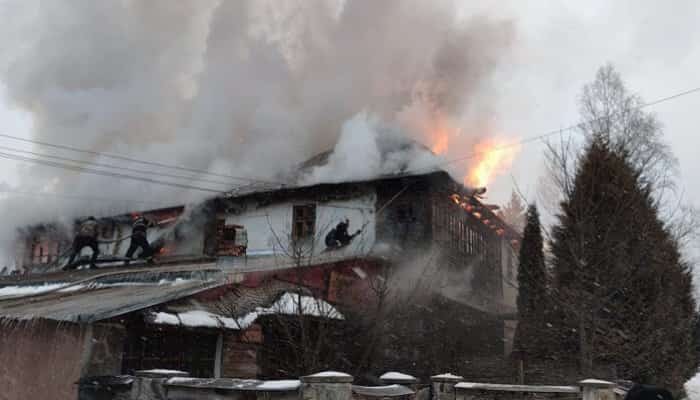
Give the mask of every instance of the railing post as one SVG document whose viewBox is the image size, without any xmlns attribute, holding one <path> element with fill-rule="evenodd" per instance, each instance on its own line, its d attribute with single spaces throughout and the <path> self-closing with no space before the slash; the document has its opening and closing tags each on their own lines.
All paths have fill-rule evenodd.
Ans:
<svg viewBox="0 0 700 400">
<path fill-rule="evenodd" d="M 463 380 L 463 377 L 454 375 L 448 373 L 446 374 L 437 375 L 431 377 L 432 395 L 432 400 L 455 400 L 456 398 L 455 385 Z"/>
<path fill-rule="evenodd" d="M 353 377 L 348 374 L 329 371 L 301 377 L 302 387 L 302 400 L 351 400 L 352 394 L 352 387 Z"/>
<path fill-rule="evenodd" d="M 615 384 L 612 382 L 594 379 L 587 379 L 580 382 L 579 383 L 581 387 L 582 396 L 582 400 L 615 400 L 615 395 L 614 390 Z"/>
</svg>

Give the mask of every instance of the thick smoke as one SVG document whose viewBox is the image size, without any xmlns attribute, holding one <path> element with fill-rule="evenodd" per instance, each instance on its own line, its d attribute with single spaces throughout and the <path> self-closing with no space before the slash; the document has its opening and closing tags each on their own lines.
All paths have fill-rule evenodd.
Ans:
<svg viewBox="0 0 700 400">
<path fill-rule="evenodd" d="M 403 152 L 387 152 L 381 147 L 398 136 L 426 142 L 426 127 L 445 122 L 458 127 L 464 136 L 456 139 L 456 154 L 463 154 L 477 135 L 487 135 L 492 128 L 492 74 L 506 55 L 514 36 L 512 23 L 480 15 L 468 15 L 457 7 L 460 2 L 409 0 L 363 1 L 215 1 L 126 0 L 116 1 L 69 0 L 44 2 L 21 0 L 3 3 L 1 10 L 14 16 L 0 31 L 0 77 L 12 104 L 30 113 L 33 139 L 235 176 L 274 180 L 289 173 L 306 158 L 333 147 L 340 138 L 338 151 L 328 160 L 340 169 L 313 171 L 315 180 L 337 180 L 341 170 L 350 177 L 368 177 L 397 165 L 426 166 L 428 155 L 417 155 L 415 147 Z M 23 167 L 20 190 L 67 193 L 115 199 L 105 201 L 8 198 L 3 206 L 6 232 L 18 225 L 53 217 L 119 212 L 129 208 L 152 208 L 156 205 L 192 201 L 213 193 L 73 172 L 30 164 Z M 152 179 L 183 182 L 193 186 L 223 191 L 247 181 L 186 173 L 188 180 L 145 175 Z M 89 161 L 149 170 L 154 173 L 174 171 L 36 146 L 34 150 Z M 3 139 L 3 145 L 32 149 Z"/>
</svg>

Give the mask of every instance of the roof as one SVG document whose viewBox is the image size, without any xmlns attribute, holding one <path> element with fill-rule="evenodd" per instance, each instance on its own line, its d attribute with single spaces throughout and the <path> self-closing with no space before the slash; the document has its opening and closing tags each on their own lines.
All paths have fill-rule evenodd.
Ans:
<svg viewBox="0 0 700 400">
<path fill-rule="evenodd" d="M 219 286 L 224 283 L 223 274 L 211 264 L 178 265 L 176 269 L 166 270 L 144 271 L 136 273 L 131 270 L 120 272 L 118 271 L 68 283 L 60 287 L 26 296 L 17 296 L 0 300 L 0 318 L 16 320 L 43 319 L 72 322 L 93 322 L 103 320 L 185 297 Z M 143 279 L 145 275 L 149 275 L 149 279 Z"/>
<path fill-rule="evenodd" d="M 226 193 L 225 197 L 232 198 L 241 198 L 253 195 L 265 194 L 277 191 L 293 191 L 305 189 L 312 189 L 324 187 L 335 187 L 343 185 L 356 184 L 367 184 L 375 182 L 381 182 L 398 179 L 427 177 L 433 175 L 443 175 L 448 176 L 447 172 L 440 170 L 424 171 L 420 173 L 400 173 L 380 176 L 370 179 L 348 180 L 340 182 L 323 182 L 310 184 L 308 183 L 297 183 L 287 184 L 262 182 L 239 186 Z"/>
<path fill-rule="evenodd" d="M 149 313 L 145 319 L 149 322 L 155 324 L 183 326 L 205 328 L 222 328 L 236 330 L 246 329 L 259 318 L 270 315 L 296 315 L 300 313 L 306 315 L 332 319 L 343 319 L 342 314 L 332 305 L 323 300 L 307 295 L 308 293 L 300 293 L 300 286 L 274 280 L 254 288 L 239 286 L 230 286 L 223 295 L 212 301 L 201 301 L 195 296 L 165 305 L 160 311 Z"/>
</svg>

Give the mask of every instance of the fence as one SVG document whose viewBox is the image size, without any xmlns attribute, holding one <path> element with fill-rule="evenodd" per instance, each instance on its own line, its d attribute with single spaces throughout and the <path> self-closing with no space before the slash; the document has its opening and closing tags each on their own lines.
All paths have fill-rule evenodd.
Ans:
<svg viewBox="0 0 700 400">
<path fill-rule="evenodd" d="M 538 386 L 493 384 L 466 382 L 459 376 L 448 374 L 432 376 L 430 384 L 422 384 L 411 376 L 398 373 L 388 373 L 382 376 L 382 386 L 353 386 L 353 377 L 347 374 L 329 371 L 302 377 L 298 380 L 270 380 L 266 381 L 225 378 L 206 379 L 189 377 L 187 373 L 163 370 L 139 371 L 135 376 L 116 376 L 87 378 L 79 381 L 79 400 L 372 400 L 376 399 L 389 400 L 584 400 L 618 400 L 622 394 L 614 383 L 591 379 L 582 381 L 574 386 Z"/>
</svg>

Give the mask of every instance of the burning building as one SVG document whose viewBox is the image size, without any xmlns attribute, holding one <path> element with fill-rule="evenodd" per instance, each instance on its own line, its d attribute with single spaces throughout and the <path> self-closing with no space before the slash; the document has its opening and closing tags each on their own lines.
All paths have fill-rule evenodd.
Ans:
<svg viewBox="0 0 700 400">
<path fill-rule="evenodd" d="M 368 372 L 396 368 L 422 376 L 438 369 L 450 369 L 475 378 L 497 380 L 510 351 L 516 318 L 516 257 L 519 235 L 496 216 L 493 207 L 482 202 L 483 190 L 469 190 L 443 172 L 397 174 L 370 179 L 306 185 L 257 184 L 242 188 L 195 205 L 143 212 L 158 223 L 148 234 L 159 250 L 157 266 L 123 265 L 124 242 L 119 239 L 129 234 L 130 215 L 99 218 L 101 251 L 98 270 L 59 271 L 70 243 L 72 227 L 52 224 L 24 228 L 18 235 L 17 257 L 25 274 L 6 277 L 0 282 L 0 314 L 3 318 L 0 354 L 4 361 L 0 382 L 23 382 L 24 369 L 33 357 L 68 360 L 60 371 L 37 369 L 43 383 L 14 385 L 33 392 L 24 395 L 58 393 L 67 398 L 72 395 L 72 383 L 85 376 L 127 373 L 137 370 L 160 368 L 184 370 L 201 377 L 285 377 L 327 367 L 336 369 L 365 368 Z M 328 155 L 321 155 L 301 170 L 327 162 Z M 317 352 L 313 358 L 300 354 L 310 348 Z M 296 339 L 313 337 L 313 345 Z M 454 343 L 448 353 L 443 346 Z"/>
</svg>

